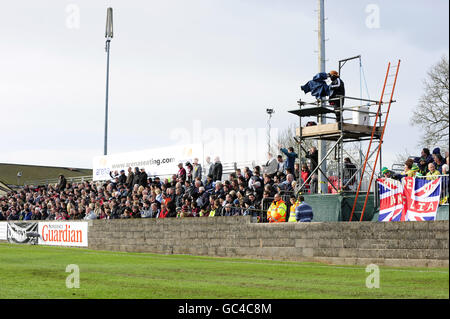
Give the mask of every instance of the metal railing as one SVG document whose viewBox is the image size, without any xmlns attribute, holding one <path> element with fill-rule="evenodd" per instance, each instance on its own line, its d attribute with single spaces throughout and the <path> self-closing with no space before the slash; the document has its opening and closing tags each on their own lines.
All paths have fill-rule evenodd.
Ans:
<svg viewBox="0 0 450 319">
<path fill-rule="evenodd" d="M 426 179 L 429 180 L 433 180 L 439 178 L 441 179 L 440 185 L 441 189 L 441 193 L 439 203 L 441 205 L 449 205 L 448 199 L 449 195 L 449 175 L 436 175 L 434 176 L 417 176 L 416 178 Z"/>
<path fill-rule="evenodd" d="M 59 178 L 48 178 L 44 179 L 28 180 L 24 181 L 24 185 L 31 185 L 36 186 L 41 185 L 56 184 L 59 182 Z M 80 183 L 88 181 L 89 183 L 93 178 L 91 174 L 87 176 L 66 177 L 67 182 L 72 183 Z"/>
<path fill-rule="evenodd" d="M 248 162 L 236 162 L 222 163 L 222 172 L 223 180 L 228 179 L 230 174 L 235 172 L 238 167 L 242 169 L 247 166 L 253 169 L 255 165 L 256 166 L 254 162 L 246 161 Z M 40 185 L 57 184 L 60 180 L 57 178 L 46 178 L 42 179 L 28 180 L 24 181 L 24 185 L 31 185 L 35 186 Z M 87 176 L 66 177 L 67 182 L 72 183 L 80 183 L 88 181 L 89 182 L 93 180 L 92 174 Z M 174 174 L 170 174 L 152 175 L 149 174 L 149 177 L 153 178 L 157 176 L 163 179 L 167 178 L 171 178 Z"/>
</svg>

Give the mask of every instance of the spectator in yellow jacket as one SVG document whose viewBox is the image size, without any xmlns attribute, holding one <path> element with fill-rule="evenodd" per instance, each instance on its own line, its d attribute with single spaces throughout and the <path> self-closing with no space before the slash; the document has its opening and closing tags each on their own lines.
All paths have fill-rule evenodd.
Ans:
<svg viewBox="0 0 450 319">
<path fill-rule="evenodd" d="M 434 163 L 429 163 L 428 165 L 428 169 L 429 171 L 426 176 L 427 176 L 427 180 L 432 180 L 437 179 L 440 174 L 441 173 L 437 170 L 436 169 Z"/>
<path fill-rule="evenodd" d="M 287 207 L 285 203 L 282 199 L 280 194 L 278 193 L 274 195 L 274 200 L 270 206 L 267 212 L 267 219 L 269 223 L 285 222 L 286 220 L 286 213 Z"/>
</svg>

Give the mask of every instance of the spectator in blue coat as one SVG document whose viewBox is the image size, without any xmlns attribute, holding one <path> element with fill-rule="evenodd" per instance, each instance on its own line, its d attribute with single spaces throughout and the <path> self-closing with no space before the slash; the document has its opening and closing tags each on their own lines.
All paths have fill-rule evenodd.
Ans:
<svg viewBox="0 0 450 319">
<path fill-rule="evenodd" d="M 308 204 L 304 202 L 304 196 L 299 196 L 299 198 L 300 204 L 296 207 L 295 212 L 295 214 L 297 222 L 311 222 L 313 218 L 313 212 L 312 207 Z"/>
<path fill-rule="evenodd" d="M 286 155 L 285 168 L 290 170 L 291 173 L 294 172 L 295 160 L 298 156 L 297 153 L 294 152 L 294 148 L 293 147 L 289 147 L 288 149 L 280 147 L 280 151 Z"/>
</svg>

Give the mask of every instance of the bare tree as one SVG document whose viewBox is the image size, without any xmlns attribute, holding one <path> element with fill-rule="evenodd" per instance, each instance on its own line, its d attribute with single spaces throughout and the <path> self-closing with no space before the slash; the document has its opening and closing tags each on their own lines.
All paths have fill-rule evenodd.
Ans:
<svg viewBox="0 0 450 319">
<path fill-rule="evenodd" d="M 449 71 L 448 56 L 443 56 L 440 61 L 430 68 L 427 73 L 427 77 L 424 81 L 424 89 L 425 93 L 422 95 L 410 121 L 411 125 L 421 127 L 424 131 L 423 135 L 421 138 L 419 146 L 431 148 L 437 146 L 447 148 L 449 143 Z"/>
<path fill-rule="evenodd" d="M 298 125 L 292 123 L 287 127 L 280 132 L 277 137 L 277 145 L 280 145 L 285 148 L 292 146 L 297 154 L 299 151 L 298 144 L 294 138 L 297 134 Z M 313 146 L 317 144 L 315 140 L 307 139 L 302 140 L 302 147 L 307 151 Z M 280 150 L 276 146 L 272 146 L 271 149 L 272 152 L 275 156 L 281 154 Z M 306 162 L 305 155 L 302 150 L 302 162 Z"/>
</svg>

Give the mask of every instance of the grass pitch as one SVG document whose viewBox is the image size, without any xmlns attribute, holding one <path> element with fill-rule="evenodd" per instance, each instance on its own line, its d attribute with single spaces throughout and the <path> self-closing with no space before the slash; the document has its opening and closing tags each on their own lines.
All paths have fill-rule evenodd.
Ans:
<svg viewBox="0 0 450 319">
<path fill-rule="evenodd" d="M 98 251 L 75 248 L 63 248 L 8 244 L 2 243 L 0 247 L 0 298 L 5 299 L 89 298 L 108 299 L 122 298 L 145 299 L 189 299 L 206 298 L 210 299 L 295 298 L 299 299 L 306 298 L 449 298 L 449 268 L 400 268 L 380 267 L 380 288 L 367 289 L 366 280 L 368 274 L 363 266 L 339 266 L 323 264 L 189 256 L 185 255 L 165 255 Z M 80 288 L 66 288 L 66 278 L 71 274 L 65 271 L 68 264 L 77 264 L 80 271 Z"/>
</svg>

